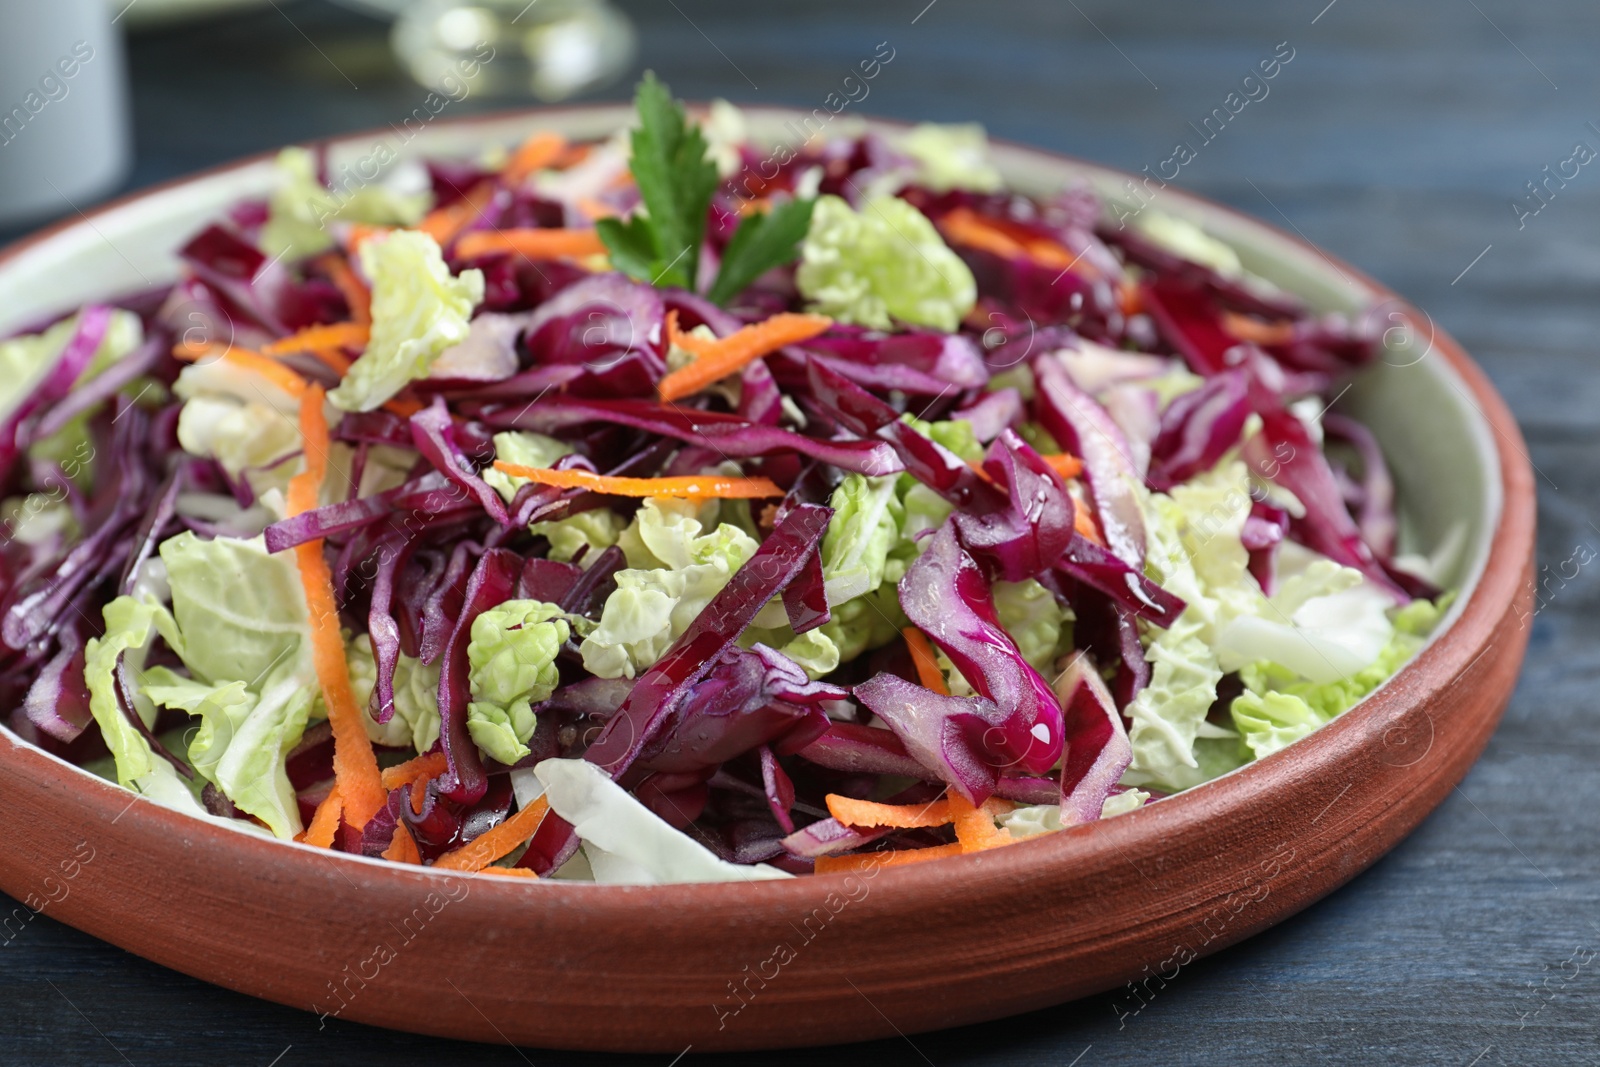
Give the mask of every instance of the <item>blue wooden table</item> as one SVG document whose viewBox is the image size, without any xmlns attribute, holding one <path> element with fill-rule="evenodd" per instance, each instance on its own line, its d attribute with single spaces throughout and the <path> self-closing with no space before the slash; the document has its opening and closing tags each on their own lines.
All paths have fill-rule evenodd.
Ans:
<svg viewBox="0 0 1600 1067">
<path fill-rule="evenodd" d="M 882 41 L 895 50 L 861 109 L 902 118 L 983 121 L 993 133 L 1136 170 L 1160 163 L 1259 61 L 1285 46 L 1294 55 L 1276 79 L 1183 169 L 1179 184 L 1302 234 L 1410 297 L 1479 358 L 1520 417 L 1541 479 L 1540 550 L 1548 571 L 1521 687 L 1481 763 L 1411 839 L 1331 898 L 1263 935 L 1188 968 L 1134 1015 L 1113 995 L 992 1024 L 859 1046 L 763 1056 L 765 1064 L 1159 1064 L 1408 1063 L 1478 1065 L 1600 1063 L 1600 713 L 1600 570 L 1558 566 L 1600 551 L 1600 341 L 1600 166 L 1528 193 L 1582 144 L 1600 151 L 1600 10 L 1592 0 L 1429 0 L 1170 0 L 767 2 L 626 3 L 641 29 L 642 57 L 682 96 L 816 107 Z M 226 992 L 146 962 L 40 916 L 0 948 L 0 1062 L 165 1064 L 598 1064 L 666 1061 L 460 1045 L 329 1020 Z M 394 68 L 382 25 L 321 3 L 278 1 L 277 10 L 132 39 L 138 154 L 132 188 L 294 140 L 385 124 L 412 111 L 423 95 Z"/>
</svg>

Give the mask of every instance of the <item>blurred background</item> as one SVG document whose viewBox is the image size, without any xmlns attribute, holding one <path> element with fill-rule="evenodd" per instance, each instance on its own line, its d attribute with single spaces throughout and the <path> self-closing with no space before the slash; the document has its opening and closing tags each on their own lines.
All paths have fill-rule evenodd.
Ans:
<svg viewBox="0 0 1600 1067">
<path fill-rule="evenodd" d="M 1512 404 L 1541 477 L 1541 559 L 1556 562 L 1600 548 L 1595 448 L 1600 400 L 1600 165 L 1600 8 L 1591 0 L 1144 0 L 847 0 L 478 0 L 0 0 L 0 239 L 7 240 L 108 197 L 292 142 L 400 122 L 420 106 L 458 53 L 493 40 L 497 58 L 476 82 L 452 88 L 443 118 L 559 100 L 624 100 L 647 66 L 685 98 L 814 108 L 882 41 L 894 52 L 859 111 L 905 119 L 983 122 L 992 134 L 1134 170 L 1159 164 L 1258 61 L 1285 45 L 1294 54 L 1270 89 L 1183 169 L 1177 184 L 1305 236 L 1413 300 L 1474 354 Z M 1594 824 L 1600 725 L 1590 711 L 1600 668 L 1600 583 L 1589 570 L 1543 583 L 1526 672 L 1504 724 L 1463 786 L 1402 847 L 1325 902 L 1271 931 L 1192 967 L 1133 1018 L 1119 1018 L 1112 995 L 992 1025 L 844 1049 L 765 1056 L 764 1063 L 1017 1064 L 1371 1062 L 1376 1063 L 1594 1063 L 1600 987 L 1600 838 Z M 559 1062 L 548 1053 L 462 1046 L 374 1030 L 240 997 L 154 966 L 41 917 L 0 953 L 0 1023 L 8 1062 L 319 1063 Z M 560 1055 L 560 1063 L 625 1063 L 622 1057 Z"/>
</svg>

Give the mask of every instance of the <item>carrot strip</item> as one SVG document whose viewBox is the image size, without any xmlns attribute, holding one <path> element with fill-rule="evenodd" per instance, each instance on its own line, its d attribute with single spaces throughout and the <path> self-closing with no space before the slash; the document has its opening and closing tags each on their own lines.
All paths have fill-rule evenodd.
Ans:
<svg viewBox="0 0 1600 1067">
<path fill-rule="evenodd" d="M 854 799 L 835 794 L 828 794 L 825 799 L 830 814 L 840 822 L 853 827 L 872 828 L 876 827 L 917 828 L 936 827 L 950 823 L 952 819 L 950 804 L 942 799 L 923 804 L 893 805 Z"/>
<path fill-rule="evenodd" d="M 761 499 L 782 496 L 784 491 L 766 477 L 735 477 L 712 475 L 639 478 L 605 476 L 578 469 L 560 470 L 530 467 L 496 460 L 494 468 L 510 476 L 526 478 L 538 483 L 563 488 L 578 488 L 615 496 L 638 497 L 665 497 L 741 499 Z"/>
<path fill-rule="evenodd" d="M 320 349 L 312 351 L 311 355 L 341 378 L 348 373 L 349 369 L 353 362 L 348 356 L 336 349 Z"/>
<path fill-rule="evenodd" d="M 542 131 L 530 135 L 516 151 L 501 172 L 501 179 L 508 185 L 518 185 L 534 173 L 552 166 L 564 153 L 567 143 L 564 137 L 555 133 Z"/>
<path fill-rule="evenodd" d="M 284 391 L 297 398 L 303 396 L 307 386 L 305 380 L 289 368 L 274 359 L 259 352 L 230 345 L 210 344 L 192 344 L 187 342 L 175 346 L 172 355 L 181 361 L 194 362 L 202 358 L 215 357 L 266 378 Z"/>
<path fill-rule="evenodd" d="M 1265 322 L 1250 316 L 1223 310 L 1221 323 L 1224 330 L 1238 340 L 1265 345 L 1279 345 L 1291 342 L 1294 336 L 1294 324 L 1288 320 Z"/>
<path fill-rule="evenodd" d="M 547 800 L 541 797 L 534 802 L 458 849 L 440 856 L 434 863 L 435 868 L 472 872 L 480 871 L 531 838 L 549 809 Z"/>
<path fill-rule="evenodd" d="M 696 356 L 695 361 L 662 377 L 657 392 L 663 401 L 672 401 L 696 392 L 740 370 L 749 363 L 787 345 L 805 341 L 822 333 L 833 324 L 833 320 L 821 315 L 778 313 L 761 322 L 743 327 L 728 336 L 711 340 L 704 340 L 679 331 L 675 313 L 670 311 L 667 319 L 669 344 L 675 344 Z"/>
<path fill-rule="evenodd" d="M 595 229 L 552 228 L 548 229 L 515 229 L 500 231 L 475 231 L 462 235 L 456 245 L 455 254 L 463 259 L 498 253 L 514 253 L 532 260 L 580 257 L 605 253 L 606 249 Z"/>
<path fill-rule="evenodd" d="M 537 879 L 538 875 L 532 869 L 513 867 L 503 867 L 487 866 L 476 873 L 484 875 L 491 875 L 504 877 Z"/>
<path fill-rule="evenodd" d="M 859 871 L 872 867 L 878 868 L 916 863 L 962 854 L 962 847 L 958 842 L 933 847 L 818 857 L 814 869 L 816 874 L 822 874 Z"/>
<path fill-rule="evenodd" d="M 981 217 L 969 208 L 959 207 L 942 216 L 937 224 L 952 241 L 1006 258 L 1027 258 L 1044 267 L 1066 270 L 1081 265 L 1083 272 L 1092 275 L 1099 273 L 1056 241 L 1024 232 L 1014 233 L 1001 222 Z"/>
<path fill-rule="evenodd" d="M 331 252 L 318 261 L 333 284 L 337 287 L 347 303 L 352 320 L 358 325 L 371 325 L 370 299 L 370 291 L 343 257 Z"/>
<path fill-rule="evenodd" d="M 441 247 L 445 247 L 478 218 L 483 211 L 492 201 L 496 192 L 496 183 L 490 179 L 478 183 L 460 199 L 446 207 L 438 208 L 431 212 L 417 225 L 416 229 L 433 237 Z"/>
<path fill-rule="evenodd" d="M 311 326 L 268 344 L 261 349 L 263 354 L 271 356 L 301 352 L 315 352 L 319 349 L 352 348 L 359 349 L 366 347 L 370 337 L 370 326 L 351 322 Z"/>
<path fill-rule="evenodd" d="M 1131 317 L 1143 311 L 1143 302 L 1142 291 L 1137 283 L 1130 278 L 1124 278 L 1118 286 L 1118 299 L 1119 307 L 1125 316 Z"/>
<path fill-rule="evenodd" d="M 418 847 L 413 836 L 403 822 L 396 825 L 390 846 L 381 853 L 382 858 L 397 862 L 421 865 L 422 861 Z"/>
<path fill-rule="evenodd" d="M 346 233 L 346 248 L 348 253 L 355 254 L 365 242 L 375 237 L 391 232 L 394 227 L 367 224 L 363 223 L 351 223 Z"/>
<path fill-rule="evenodd" d="M 984 471 L 982 459 L 968 461 L 969 468 L 982 480 L 990 484 L 995 484 L 993 479 L 985 469 Z"/>
<path fill-rule="evenodd" d="M 959 846 L 963 852 L 979 851 L 1014 843 L 1009 830 L 994 826 L 994 816 L 1002 810 L 992 800 L 979 807 L 973 805 L 958 792 L 952 789 L 948 791 L 948 803 Z M 1008 803 L 1003 810 L 1010 810 Z"/>
<path fill-rule="evenodd" d="M 918 680 L 923 687 L 941 695 L 949 696 L 949 689 L 939 668 L 931 645 L 927 637 L 918 628 L 908 626 L 901 631 L 909 650 L 918 675 Z"/>
<path fill-rule="evenodd" d="M 304 843 L 323 848 L 331 847 L 341 821 L 342 803 L 337 783 L 318 806 L 310 823 L 299 839 Z"/>
<path fill-rule="evenodd" d="M 447 768 L 447 761 L 444 753 L 436 751 L 421 755 L 402 763 L 383 769 L 380 776 L 382 785 L 385 790 L 391 790 L 416 781 L 432 779 L 444 773 Z"/>
<path fill-rule="evenodd" d="M 351 688 L 336 600 L 321 538 L 297 545 L 295 551 L 308 610 L 313 661 L 335 740 L 334 771 L 347 822 L 360 830 L 387 801 L 376 759 Z M 323 388 L 312 383 L 305 388 L 300 402 L 300 424 L 304 449 L 304 469 L 289 481 L 286 510 L 290 516 L 314 509 L 325 474 L 330 443 L 324 410 Z"/>
<path fill-rule="evenodd" d="M 610 217 L 615 217 L 620 214 L 619 210 L 611 205 L 591 197 L 581 197 L 576 200 L 576 207 L 588 218 L 592 220 Z"/>
<path fill-rule="evenodd" d="M 552 169 L 561 170 L 566 170 L 576 166 L 586 160 L 592 153 L 595 145 L 587 143 L 576 143 L 568 145 L 550 165 Z"/>
<path fill-rule="evenodd" d="M 1083 467 L 1082 461 L 1077 457 L 1063 453 L 1057 454 L 1046 454 L 1041 457 L 1058 475 L 1064 479 L 1076 477 L 1082 473 Z"/>
<path fill-rule="evenodd" d="M 419 778 L 410 783 L 409 794 L 409 801 L 414 814 L 420 815 L 425 807 L 427 790 L 429 784 L 432 779 L 426 778 Z"/>
</svg>

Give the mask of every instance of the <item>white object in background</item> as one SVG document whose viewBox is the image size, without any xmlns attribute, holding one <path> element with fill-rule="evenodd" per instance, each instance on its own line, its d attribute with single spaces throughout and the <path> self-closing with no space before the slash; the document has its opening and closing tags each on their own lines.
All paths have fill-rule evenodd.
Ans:
<svg viewBox="0 0 1600 1067">
<path fill-rule="evenodd" d="M 0 179 L 0 224 L 25 222 L 71 212 L 118 186 L 128 170 L 130 151 L 125 70 L 120 30 L 112 24 L 116 5 L 105 0 L 0 0 Z"/>
</svg>

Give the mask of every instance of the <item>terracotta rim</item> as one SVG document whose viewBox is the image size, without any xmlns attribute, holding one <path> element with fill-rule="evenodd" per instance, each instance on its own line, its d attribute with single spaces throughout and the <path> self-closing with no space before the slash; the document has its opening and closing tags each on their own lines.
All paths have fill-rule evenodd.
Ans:
<svg viewBox="0 0 1600 1067">
<path fill-rule="evenodd" d="M 1517 601 L 1534 546 L 1533 476 L 1517 424 L 1483 373 L 1443 330 L 1434 332 L 1433 347 L 1468 392 L 1494 442 L 1503 499 L 1490 541 L 1496 549 L 1448 626 L 1382 688 L 1302 742 L 1146 809 L 981 854 L 900 867 L 878 876 L 894 887 L 897 914 L 914 920 L 918 899 L 958 871 L 988 884 L 1029 882 L 1066 864 L 1089 866 L 1146 855 L 1150 844 L 1177 835 L 1201 833 L 1284 782 L 1308 776 L 1349 774 L 1339 766 L 1374 728 L 1404 716 L 1441 679 L 1460 682 L 1495 639 L 1494 631 Z M 31 745 L 1 730 L 0 760 L 32 763 L 36 771 L 53 764 L 79 776 L 61 784 L 90 798 L 106 820 L 128 818 L 144 833 L 181 836 L 225 867 L 279 866 L 288 855 L 339 865 L 362 879 L 364 893 L 381 893 L 386 882 L 395 892 L 381 899 L 412 897 L 460 875 L 393 864 L 229 830 L 150 803 L 130 805 L 130 793 Z M 643 903 L 693 917 L 730 911 L 790 914 L 814 902 L 820 886 L 840 884 L 846 875 L 827 875 L 776 882 L 630 887 L 477 878 L 471 887 L 492 908 L 511 908 L 532 893 L 554 894 L 562 904 L 582 903 L 597 923 L 620 922 Z M 67 219 L 0 249 L 0 267 L 49 238 L 154 194 L 271 159 L 268 151 L 130 193 L 79 217 Z M 1171 187 L 1170 192 L 1214 215 L 1226 215 L 1330 262 L 1376 299 L 1409 305 L 1386 287 L 1299 237 L 1226 207 Z M 445 120 L 462 127 L 550 116 L 620 110 L 621 104 L 519 109 Z M 1074 167 L 1115 175 L 1136 175 L 1028 146 L 996 141 Z M 376 130 L 306 143 L 333 146 L 382 134 Z M 1377 857 L 1373 854 L 1338 880 L 1341 884 Z M 872 119 L 876 127 L 904 127 L 910 124 Z M 786 109 L 750 108 L 754 111 L 794 114 Z"/>
</svg>

